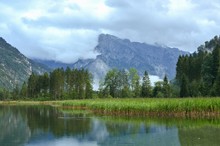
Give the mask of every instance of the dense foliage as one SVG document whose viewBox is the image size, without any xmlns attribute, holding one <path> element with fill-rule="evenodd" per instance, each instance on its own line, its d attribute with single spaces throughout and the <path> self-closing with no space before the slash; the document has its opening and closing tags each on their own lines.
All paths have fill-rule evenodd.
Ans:
<svg viewBox="0 0 220 146">
<path fill-rule="evenodd" d="M 177 63 L 176 72 L 176 82 L 180 87 L 180 97 L 184 97 L 211 96 L 220 96 L 220 38 L 217 36 L 211 40 L 198 48 L 198 52 L 196 52 L 190 55 L 180 56 Z"/>
<path fill-rule="evenodd" d="M 72 69 L 68 68 L 65 70 L 61 68 L 62 69 L 56 69 L 49 74 L 47 73 L 42 74 L 44 75 L 38 75 L 34 74 L 30 75 L 30 76 L 27 82 L 24 82 L 21 88 L 17 87 L 13 90 L 11 94 L 7 92 L 9 91 L 4 90 L 0 91 L 0 97 L 2 97 L 2 100 L 7 99 L 11 99 L 9 98 L 16 99 L 28 98 L 31 99 L 39 99 L 39 98 L 47 100 L 66 99 L 85 99 L 92 98 L 93 91 L 92 86 L 92 77 L 90 73 L 86 70 L 79 70 L 75 69 L 71 70 Z"/>
<path fill-rule="evenodd" d="M 151 86 L 151 84 L 148 73 L 149 72 L 145 71 L 141 81 L 136 69 L 132 68 L 128 71 L 124 70 L 113 69 L 109 71 L 106 75 L 104 80 L 100 85 L 99 92 L 99 96 L 100 98 L 105 97 L 122 98 L 133 97 L 171 97 L 172 95 L 171 88 L 168 80 L 166 76 L 165 76 L 163 81 L 156 82 L 154 87 Z"/>
</svg>

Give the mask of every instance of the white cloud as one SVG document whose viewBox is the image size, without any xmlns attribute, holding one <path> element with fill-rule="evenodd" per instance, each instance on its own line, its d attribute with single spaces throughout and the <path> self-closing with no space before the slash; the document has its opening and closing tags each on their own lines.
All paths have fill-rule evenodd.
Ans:
<svg viewBox="0 0 220 146">
<path fill-rule="evenodd" d="M 11 0 L 0 0 L 0 27 L 1 31 L 0 36 L 4 37 L 8 42 L 15 46 L 23 53 L 29 57 L 47 59 L 54 59 L 65 62 L 73 62 L 79 58 L 90 58 L 96 55 L 93 50 L 97 43 L 99 33 L 109 33 L 124 38 L 129 38 L 134 41 L 148 42 L 152 44 L 156 42 L 170 46 L 193 52 L 201 44 L 205 41 L 210 39 L 215 35 L 219 35 L 220 25 L 220 2 L 217 0 L 208 1 L 204 0 L 199 1 L 193 0 L 141 0 L 138 1 L 134 0 L 92 0 L 66 0 L 62 1 L 58 0 L 38 0 L 34 1 L 26 0 L 21 1 Z"/>
</svg>

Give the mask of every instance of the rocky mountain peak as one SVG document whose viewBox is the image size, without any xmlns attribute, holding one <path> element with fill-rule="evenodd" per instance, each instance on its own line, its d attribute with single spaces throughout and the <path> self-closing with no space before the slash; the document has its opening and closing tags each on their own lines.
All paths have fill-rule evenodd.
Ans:
<svg viewBox="0 0 220 146">
<path fill-rule="evenodd" d="M 169 78 L 169 79 L 173 79 L 175 76 L 175 71 L 176 65 L 179 55 L 184 55 L 189 53 L 180 50 L 176 48 L 171 48 L 166 46 L 156 45 L 151 45 L 144 43 L 137 42 L 133 42 L 128 39 L 121 39 L 115 36 L 107 34 L 100 34 L 98 39 L 98 43 L 96 47 L 95 46 L 95 51 L 99 53 L 96 58 L 97 59 L 92 59 L 88 61 L 84 60 L 84 61 L 80 60 L 75 63 L 75 67 L 79 67 L 88 69 L 94 76 L 95 80 L 98 80 L 104 77 L 105 74 L 109 69 L 114 68 L 123 69 L 136 68 L 141 76 L 145 69 L 151 75 L 155 75 L 161 78 L 166 74 Z"/>
</svg>

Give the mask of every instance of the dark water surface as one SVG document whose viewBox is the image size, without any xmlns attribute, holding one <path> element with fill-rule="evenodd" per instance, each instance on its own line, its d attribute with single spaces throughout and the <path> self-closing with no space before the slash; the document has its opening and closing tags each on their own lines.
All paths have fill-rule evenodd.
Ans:
<svg viewBox="0 0 220 146">
<path fill-rule="evenodd" d="M 63 112 L 56 108 L 45 106 L 0 106 L 0 146 L 149 146 L 197 146 L 220 146 L 220 120 L 207 119 L 205 120 L 191 120 L 165 119 L 155 120 L 147 118 L 117 118 L 92 116 L 88 114 L 76 112 L 76 113 Z"/>
</svg>

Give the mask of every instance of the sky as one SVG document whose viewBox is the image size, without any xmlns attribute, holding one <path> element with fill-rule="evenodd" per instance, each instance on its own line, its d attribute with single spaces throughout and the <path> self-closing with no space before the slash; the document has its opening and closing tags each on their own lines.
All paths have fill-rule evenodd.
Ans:
<svg viewBox="0 0 220 146">
<path fill-rule="evenodd" d="M 161 0 L 0 0 L 0 36 L 17 48 L 25 55 L 30 58 L 34 58 L 50 60 L 55 60 L 67 63 L 72 63 L 79 59 L 94 58 L 98 53 L 93 51 L 97 43 L 98 35 L 102 33 L 106 33 L 114 35 L 121 38 L 127 38 L 133 41 L 144 42 L 150 44 L 157 43 L 171 47 L 175 47 L 187 51 L 192 52 L 196 51 L 197 47 L 215 36 L 220 34 L 220 0 Z"/>
</svg>

